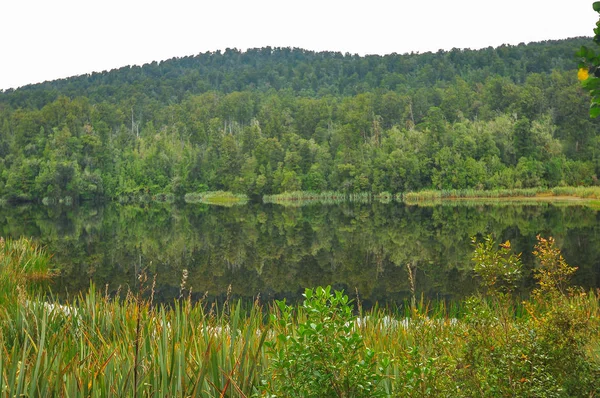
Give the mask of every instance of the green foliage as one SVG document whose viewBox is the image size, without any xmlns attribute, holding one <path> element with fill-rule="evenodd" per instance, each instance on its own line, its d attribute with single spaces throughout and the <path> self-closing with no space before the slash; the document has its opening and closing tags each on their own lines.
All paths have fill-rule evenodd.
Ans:
<svg viewBox="0 0 600 398">
<path fill-rule="evenodd" d="M 523 188 L 492 190 L 460 189 L 461 190 L 428 190 L 417 192 L 407 192 L 401 195 L 397 194 L 397 200 L 402 201 L 408 204 L 430 204 L 453 203 L 458 204 L 461 202 L 466 204 L 479 202 L 482 203 L 511 203 L 516 204 L 520 202 L 532 203 L 548 201 L 556 203 L 573 199 L 596 199 L 600 198 L 600 188 L 596 187 L 582 187 L 562 186 L 550 189 L 540 188 Z M 585 204 L 592 205 L 593 201 L 583 201 L 579 204 Z M 465 199 L 472 200 L 472 202 L 465 201 Z"/>
<path fill-rule="evenodd" d="M 314 204 L 329 205 L 338 205 L 344 203 L 371 203 L 374 199 L 384 203 L 389 203 L 391 196 L 389 193 L 384 192 L 375 196 L 367 192 L 348 193 L 336 191 L 324 191 L 320 192 L 300 191 L 293 191 L 280 194 L 263 196 L 263 203 L 273 203 L 285 206 L 297 207 Z"/>
<path fill-rule="evenodd" d="M 571 277 L 576 271 L 578 267 L 573 267 L 567 264 L 556 245 L 554 238 L 550 237 L 546 239 L 538 235 L 537 240 L 538 242 L 533 253 L 540 262 L 539 267 L 535 269 L 535 277 L 538 281 L 539 287 L 535 292 L 539 294 L 552 294 L 554 293 L 565 294 Z"/>
<path fill-rule="evenodd" d="M 473 237 L 472 242 L 475 247 L 472 259 L 475 264 L 474 271 L 481 278 L 483 283 L 491 294 L 495 294 L 499 292 L 510 292 L 514 289 L 516 282 L 522 277 L 522 264 L 520 258 L 520 254 L 512 254 L 509 240 L 499 246 L 499 250 L 491 235 L 485 236 L 483 242 L 479 242 Z"/>
<path fill-rule="evenodd" d="M 184 271 L 180 287 L 180 299 L 167 307 L 153 303 L 154 291 L 140 274 L 138 292 L 128 292 L 124 299 L 99 294 L 93 286 L 77 299 L 60 302 L 41 296 L 8 295 L 0 310 L 0 387 L 5 395 L 52 396 L 59 395 L 114 396 L 137 395 L 231 397 L 267 396 L 306 397 L 366 397 L 389 396 L 416 397 L 530 396 L 541 397 L 583 397 L 599 395 L 600 359 L 600 301 L 596 292 L 585 293 L 576 289 L 565 289 L 566 295 L 553 283 L 544 283 L 544 291 L 524 300 L 513 300 L 509 294 L 476 295 L 455 307 L 414 301 L 404 310 L 393 312 L 376 308 L 355 315 L 349 297 L 328 287 L 305 290 L 305 302 L 291 307 L 281 300 L 265 310 L 257 301 L 249 306 L 227 300 L 221 307 L 184 297 L 189 275 Z M 545 273 L 537 273 L 539 281 L 572 274 L 552 239 L 539 239 L 535 252 Z M 20 276 L 32 266 L 29 253 L 40 254 L 24 241 L 3 252 Z M 475 257 L 484 260 L 508 254 L 489 244 L 490 237 L 476 248 Z"/>
<path fill-rule="evenodd" d="M 600 331 L 598 322 L 590 312 L 590 298 L 582 292 L 570 297 L 564 295 L 566 278 L 573 274 L 575 268 L 568 266 L 552 238 L 545 239 L 538 236 L 538 242 L 533 253 L 540 262 L 540 267 L 536 272 L 536 278 L 541 286 L 534 291 L 532 300 L 524 301 L 522 307 L 516 305 L 511 296 L 504 294 L 498 296 L 495 289 L 491 289 L 491 296 L 487 298 L 476 296 L 467 301 L 466 318 L 470 325 L 470 336 L 465 344 L 466 377 L 465 390 L 469 395 L 478 392 L 485 396 L 534 396 L 555 397 L 592 396 L 599 392 L 595 381 L 600 373 L 600 362 L 589 355 L 590 350 L 598 350 L 597 342 L 589 346 L 590 341 L 596 339 Z M 504 262 L 488 236 L 483 244 L 477 245 L 473 258 L 482 263 L 489 263 L 488 259 L 497 259 L 498 264 Z M 518 261 L 518 257 L 502 253 L 509 264 Z M 498 278 L 488 277 L 484 274 L 484 281 L 493 285 Z M 593 294 L 591 299 L 592 308 L 598 308 L 597 296 Z M 501 268 L 495 273 L 502 275 L 510 266 Z M 481 265 L 477 262 L 476 273 L 481 274 Z M 509 249 L 511 244 L 507 241 L 502 248 Z M 528 311 L 526 315 L 516 316 L 524 310 Z"/>
<path fill-rule="evenodd" d="M 22 302 L 33 292 L 35 285 L 33 282 L 49 279 L 52 275 L 52 271 L 50 267 L 50 262 L 51 256 L 35 242 L 27 238 L 13 239 L 5 239 L 0 236 L 0 306 L 4 306 L 10 303 Z"/>
<path fill-rule="evenodd" d="M 228 207 L 236 205 L 242 205 L 248 203 L 248 197 L 243 194 L 235 194 L 230 192 L 218 191 L 209 191 L 201 193 L 189 193 L 184 196 L 185 203 L 199 203 L 224 206 Z"/>
<path fill-rule="evenodd" d="M 34 85 L 0 93 L 0 198 L 13 202 L 40 201 L 45 197 L 48 203 L 69 197 L 75 202 L 111 199 L 123 202 L 147 202 L 169 195 L 178 200 L 193 192 L 226 191 L 257 197 L 293 191 L 399 193 L 429 189 L 501 189 L 596 185 L 598 171 L 597 122 L 581 117 L 588 111 L 587 100 L 573 76 L 572 52 L 587 40 L 578 39 L 476 50 L 453 50 L 448 52 L 363 57 L 280 48 L 251 49 L 244 53 L 233 50 L 172 60 Z"/>
<path fill-rule="evenodd" d="M 562 296 L 563 303 L 534 300 L 524 303 L 528 313 L 506 318 L 497 315 L 505 310 L 494 303 L 477 297 L 463 303 L 460 318 L 449 319 L 445 307 L 427 312 L 424 306 L 407 317 L 378 309 L 366 311 L 361 318 L 354 317 L 344 294 L 324 288 L 310 289 L 304 304 L 290 308 L 283 301 L 266 310 L 256 303 L 244 309 L 239 303 L 227 302 L 220 308 L 211 308 L 182 299 L 169 306 L 154 306 L 131 292 L 123 301 L 98 294 L 93 285 L 86 295 L 75 301 L 61 304 L 37 298 L 17 306 L 10 306 L 0 313 L 0 385 L 6 395 L 140 396 L 153 395 L 167 396 L 238 397 L 263 396 L 310 397 L 391 396 L 414 397 L 530 396 L 543 397 L 584 397 L 598 394 L 597 378 L 600 374 L 600 362 L 597 356 L 600 309 L 596 293 Z M 264 324 L 265 315 L 272 321 Z"/>
<path fill-rule="evenodd" d="M 364 345 L 364 340 L 357 329 L 356 318 L 353 314 L 348 297 L 340 291 L 332 292 L 329 286 L 325 288 L 306 289 L 304 295 L 305 299 L 299 310 L 297 325 L 293 323 L 293 308 L 281 301 L 277 302 L 279 313 L 272 315 L 271 322 L 277 323 L 284 332 L 277 335 L 277 342 L 267 344 L 272 351 L 273 359 L 270 369 L 271 379 L 265 381 L 264 390 L 268 396 L 303 397 L 386 397 L 385 391 L 379 387 L 383 377 L 381 372 L 386 369 L 379 369 L 375 352 Z"/>
</svg>

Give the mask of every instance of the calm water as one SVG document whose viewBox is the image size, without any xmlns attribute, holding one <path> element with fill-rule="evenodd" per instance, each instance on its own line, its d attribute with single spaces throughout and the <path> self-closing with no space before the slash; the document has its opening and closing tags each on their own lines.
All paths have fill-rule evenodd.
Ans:
<svg viewBox="0 0 600 398">
<path fill-rule="evenodd" d="M 183 294 L 191 293 L 193 298 L 224 299 L 230 286 L 230 296 L 251 300 L 259 294 L 262 300 L 286 298 L 291 301 L 297 300 L 305 287 L 330 284 L 354 296 L 357 290 L 363 303 L 400 303 L 414 292 L 429 298 L 460 298 L 473 292 L 477 287 L 471 271 L 471 236 L 492 233 L 500 240 L 510 239 L 515 250 L 523 252 L 523 261 L 530 270 L 533 263 L 531 252 L 538 234 L 555 237 L 567 261 L 579 267 L 575 282 L 588 288 L 600 286 L 600 227 L 598 211 L 584 207 L 543 204 L 527 206 L 450 206 L 422 207 L 375 203 L 293 208 L 258 204 L 229 208 L 188 205 L 153 204 L 145 206 L 122 206 L 113 204 L 103 207 L 58 208 L 25 206 L 0 208 L 0 236 L 34 236 L 47 246 L 61 272 L 51 288 L 58 296 L 74 295 L 88 288 L 90 281 L 114 294 L 136 286 L 136 275 L 143 268 L 151 279 L 156 276 L 155 300 L 168 302 L 179 296 L 184 269 L 189 271 Z M 524 290 L 531 285 L 531 279 L 523 281 Z"/>
</svg>

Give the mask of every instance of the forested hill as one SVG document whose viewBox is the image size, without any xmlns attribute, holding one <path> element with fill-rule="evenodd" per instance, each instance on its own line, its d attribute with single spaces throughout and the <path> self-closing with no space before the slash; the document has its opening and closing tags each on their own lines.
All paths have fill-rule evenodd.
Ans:
<svg viewBox="0 0 600 398">
<path fill-rule="evenodd" d="M 258 195 L 295 190 L 400 191 L 430 188 L 500 188 L 596 184 L 598 171 L 598 122 L 588 119 L 588 98 L 577 83 L 575 53 L 588 37 L 476 50 L 453 50 L 434 53 L 375 56 L 360 56 L 330 52 L 317 53 L 299 49 L 273 48 L 208 53 L 32 85 L 0 93 L 0 196 L 12 200 L 72 197 L 76 199 L 114 198 L 122 195 L 172 193 L 176 195 L 210 189 L 222 189 Z"/>
<path fill-rule="evenodd" d="M 549 73 L 555 70 L 572 70 L 575 66 L 574 51 L 590 42 L 589 38 L 574 39 L 488 48 L 480 50 L 456 49 L 434 53 L 377 55 L 360 56 L 335 52 L 315 52 L 294 48 L 270 48 L 251 49 L 245 52 L 234 49 L 207 53 L 137 66 L 128 66 L 117 69 L 26 86 L 16 90 L 8 90 L 0 97 L 0 101 L 9 103 L 14 107 L 41 107 L 59 95 L 71 97 L 84 96 L 95 102 L 107 101 L 118 102 L 135 96 L 165 104 L 180 101 L 187 95 L 198 94 L 213 90 L 225 93 L 250 90 L 268 91 L 286 89 L 304 96 L 353 95 L 378 89 L 397 90 L 434 86 L 440 82 L 450 82 L 459 77 L 471 83 L 482 82 L 491 75 L 508 77 L 516 83 L 524 83 L 529 73 Z"/>
</svg>

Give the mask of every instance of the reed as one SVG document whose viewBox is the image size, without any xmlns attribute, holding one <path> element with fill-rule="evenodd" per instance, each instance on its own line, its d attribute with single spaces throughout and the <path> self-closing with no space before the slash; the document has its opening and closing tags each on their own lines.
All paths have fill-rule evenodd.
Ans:
<svg viewBox="0 0 600 398">
<path fill-rule="evenodd" d="M 279 194 L 263 196 L 263 203 L 272 203 L 284 206 L 298 207 L 317 204 L 322 205 L 336 205 L 344 203 L 371 203 L 375 200 L 385 202 L 391 195 L 388 193 L 383 193 L 378 195 L 374 195 L 368 192 L 358 192 L 350 193 L 338 191 L 324 191 L 320 192 L 302 191 L 294 191 L 292 192 L 286 192 Z"/>
<path fill-rule="evenodd" d="M 120 195 L 116 197 L 116 201 L 121 204 L 146 204 L 151 202 L 164 203 L 174 203 L 176 198 L 174 194 L 170 193 L 149 194 L 142 193 L 138 194 L 126 194 Z"/>
<path fill-rule="evenodd" d="M 600 187 L 556 187 L 552 189 L 552 194 L 556 196 L 572 196 L 582 198 L 596 199 L 600 199 Z"/>
<path fill-rule="evenodd" d="M 426 201 L 430 201 L 441 200 L 442 196 L 442 191 L 427 190 L 416 192 L 408 192 L 404 193 L 402 197 L 403 201 L 408 202 Z"/>
<path fill-rule="evenodd" d="M 153 306 L 150 301 L 139 301 L 134 293 L 121 300 L 101 295 L 93 286 L 86 295 L 65 303 L 49 303 L 38 297 L 20 306 L 9 306 L 1 317 L 0 389 L 11 396 L 151 396 L 248 397 L 257 395 L 266 388 L 262 380 L 271 380 L 269 373 L 279 352 L 268 347 L 285 343 L 276 336 L 295 335 L 312 315 L 299 306 L 293 308 L 294 315 L 286 322 L 280 322 L 278 306 L 264 307 L 257 302 L 248 308 L 237 302 L 229 303 L 220 309 L 182 299 L 169 306 Z M 470 396 L 475 385 L 482 382 L 486 370 L 499 371 L 493 352 L 485 351 L 475 363 L 469 355 L 475 343 L 478 350 L 490 349 L 486 344 L 494 344 L 497 355 L 509 355 L 508 360 L 518 360 L 503 351 L 512 344 L 507 335 L 513 338 L 538 322 L 538 315 L 548 313 L 550 306 L 537 301 L 525 315 L 519 315 L 504 323 L 492 317 L 498 310 L 492 302 L 466 303 L 463 308 L 432 305 L 420 299 L 406 304 L 402 311 L 394 312 L 376 307 L 348 318 L 368 350 L 379 353 L 379 367 L 385 372 L 376 389 L 385 396 L 422 396 L 422 391 L 431 391 L 433 396 L 445 396 L 444 391 L 453 391 L 455 396 Z M 565 305 L 592 319 L 600 314 L 597 294 L 591 293 L 572 296 Z M 597 323 L 585 333 L 589 342 L 584 348 L 589 367 L 596 370 L 600 355 Z M 520 337 L 516 342 L 530 348 Z"/>
<path fill-rule="evenodd" d="M 14 239 L 5 239 L 0 236 L 0 305 L 5 305 L 13 301 L 15 297 L 25 294 L 26 291 L 33 289 L 33 282 L 50 278 L 53 273 L 50 263 L 51 256 L 47 254 L 45 250 L 32 240 L 26 238 Z"/>
<path fill-rule="evenodd" d="M 421 202 L 440 202 L 446 200 L 463 199 L 500 199 L 523 200 L 566 200 L 566 197 L 570 197 L 586 199 L 600 199 L 600 187 L 557 187 L 552 189 L 538 188 L 516 189 L 480 190 L 469 189 L 451 190 L 428 190 L 417 192 L 408 192 L 403 194 L 401 198 L 404 202 L 409 204 Z"/>
<path fill-rule="evenodd" d="M 284 396 L 422 397 L 427 396 L 469 397 L 476 396 L 597 396 L 600 392 L 597 382 L 600 372 L 600 292 L 586 292 L 573 288 L 565 293 L 542 284 L 532 297 L 524 300 L 504 294 L 488 296 L 476 295 L 460 303 L 430 302 L 416 295 L 395 309 L 375 307 L 365 312 L 358 301 L 355 306 L 342 292 L 334 292 L 328 288 L 306 289 L 302 305 L 288 306 L 284 302 L 243 304 L 229 299 L 220 307 L 185 297 L 185 276 L 183 276 L 181 298 L 168 306 L 153 304 L 153 290 L 142 276 L 137 291 L 128 293 L 123 299 L 102 294 L 92 285 L 86 295 L 62 302 L 33 293 L 8 296 L 0 312 L 0 391 L 7 396 L 75 396 L 108 397 L 144 396 L 237 397 L 268 396 L 274 392 L 286 392 Z M 19 244 L 2 240 L 3 274 L 32 274 L 48 268 L 47 256 L 29 241 L 21 240 Z M 562 260 L 551 246 L 537 246 L 544 264 Z M 314 382 L 327 380 L 351 394 L 329 394 L 327 384 Z M 31 257 L 40 258 L 38 262 L 25 261 Z M 6 252 L 12 260 L 5 264 Z"/>
<path fill-rule="evenodd" d="M 244 194 L 236 194 L 224 191 L 207 191 L 209 192 L 197 193 L 187 193 L 184 197 L 184 201 L 187 203 L 198 203 L 228 207 L 247 204 L 248 200 L 248 196 Z"/>
</svg>

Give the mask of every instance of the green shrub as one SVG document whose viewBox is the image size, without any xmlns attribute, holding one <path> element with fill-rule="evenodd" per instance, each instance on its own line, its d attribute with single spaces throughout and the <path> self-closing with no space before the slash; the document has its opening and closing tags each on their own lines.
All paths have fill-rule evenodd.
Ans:
<svg viewBox="0 0 600 398">
<path fill-rule="evenodd" d="M 464 396 L 520 396 L 543 397 L 571 397 L 596 396 L 600 391 L 595 382 L 600 376 L 600 364 L 587 353 L 597 347 L 598 325 L 593 314 L 597 312 L 597 296 L 593 294 L 593 300 L 587 300 L 587 295 L 567 286 L 568 279 L 576 269 L 567 265 L 552 238 L 546 239 L 539 237 L 534 253 L 540 263 L 534 274 L 539 284 L 538 288 L 534 290 L 532 299 L 519 304 L 510 293 L 510 288 L 520 275 L 519 257 L 510 253 L 510 242 L 505 243 L 497 250 L 490 236 L 482 243 L 477 244 L 473 257 L 476 263 L 475 271 L 483 279 L 488 295 L 473 297 L 466 302 L 465 321 L 469 330 L 464 348 L 460 378 Z M 527 313 L 520 311 L 524 307 Z"/>
<path fill-rule="evenodd" d="M 331 292 L 331 286 L 325 288 L 307 289 L 304 294 L 305 300 L 300 308 L 297 323 L 293 322 L 293 308 L 280 301 L 277 302 L 279 313 L 272 315 L 272 322 L 277 323 L 283 332 L 277 336 L 277 341 L 269 343 L 273 359 L 270 368 L 272 379 L 264 384 L 263 389 L 267 396 L 276 397 L 374 397 L 385 396 L 384 391 L 378 387 L 382 379 L 382 369 L 378 369 L 374 351 L 366 347 L 362 337 L 358 332 L 355 318 L 347 296 L 340 291 Z"/>
<path fill-rule="evenodd" d="M 479 243 L 473 237 L 472 241 L 475 247 L 472 258 L 475 263 L 474 272 L 481 278 L 489 293 L 494 295 L 500 292 L 509 292 L 513 290 L 515 284 L 521 277 L 522 264 L 520 258 L 520 254 L 515 255 L 511 253 L 509 241 L 499 245 L 498 250 L 491 235 L 484 237 L 484 241 Z"/>
</svg>

